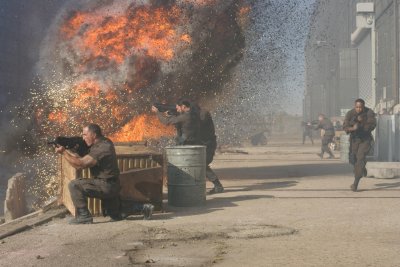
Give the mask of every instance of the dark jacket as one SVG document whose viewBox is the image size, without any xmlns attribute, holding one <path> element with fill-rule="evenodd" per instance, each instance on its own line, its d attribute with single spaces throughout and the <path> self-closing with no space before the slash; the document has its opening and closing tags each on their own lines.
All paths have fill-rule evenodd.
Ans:
<svg viewBox="0 0 400 267">
<path fill-rule="evenodd" d="M 376 120 L 375 113 L 370 109 L 366 107 L 365 107 L 363 112 L 359 114 L 353 109 L 347 112 L 347 113 L 344 120 L 343 126 L 343 130 L 347 132 L 349 128 L 355 126 L 353 125 L 358 124 L 358 129 L 355 131 L 351 132 L 351 138 L 355 138 L 368 139 L 372 138 L 372 136 L 371 132 L 375 129 L 376 125 Z"/>
<path fill-rule="evenodd" d="M 177 132 L 177 145 L 192 145 L 200 143 L 198 138 L 199 132 L 199 115 L 193 112 L 186 112 L 176 115 L 166 116 L 162 113 L 158 112 L 157 115 L 159 119 L 163 124 L 168 125 L 175 125 Z"/>
<path fill-rule="evenodd" d="M 206 110 L 202 109 L 200 111 L 200 121 L 199 138 L 202 144 L 206 144 L 216 142 L 215 128 L 210 112 Z"/>
<path fill-rule="evenodd" d="M 328 118 L 324 118 L 323 120 L 319 122 L 316 128 L 317 129 L 323 129 L 325 132 L 324 136 L 334 136 L 335 134 L 335 132 L 333 124 Z"/>
</svg>

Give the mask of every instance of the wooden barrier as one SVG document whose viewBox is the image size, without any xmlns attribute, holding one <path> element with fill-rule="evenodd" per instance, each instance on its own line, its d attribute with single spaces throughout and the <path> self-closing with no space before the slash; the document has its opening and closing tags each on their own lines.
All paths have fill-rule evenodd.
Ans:
<svg viewBox="0 0 400 267">
<path fill-rule="evenodd" d="M 152 203 L 156 210 L 161 210 L 163 194 L 162 192 L 164 171 L 163 170 L 163 155 L 153 151 L 144 146 L 116 146 L 118 165 L 121 173 L 120 178 L 121 187 L 120 198 L 124 207 L 124 202 L 129 203 L 133 202 L 142 203 Z M 75 215 L 75 208 L 72 202 L 68 187 L 69 182 L 79 177 L 91 179 L 90 169 L 78 170 L 72 167 L 61 155 L 59 160 L 60 166 L 60 183 L 59 202 L 65 206 L 70 211 L 72 215 Z M 93 216 L 97 216 L 102 215 L 102 211 L 101 200 L 94 198 L 88 198 L 88 207 Z"/>
</svg>

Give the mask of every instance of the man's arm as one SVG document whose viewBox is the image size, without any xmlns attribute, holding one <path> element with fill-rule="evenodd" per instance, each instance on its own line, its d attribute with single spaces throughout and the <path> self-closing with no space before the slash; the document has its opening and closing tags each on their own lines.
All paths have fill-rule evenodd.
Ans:
<svg viewBox="0 0 400 267">
<path fill-rule="evenodd" d="M 74 168 L 79 169 L 89 168 L 94 166 L 98 163 L 97 162 L 94 158 L 89 155 L 83 156 L 85 157 L 80 157 L 68 150 L 67 150 L 63 147 L 57 147 L 55 152 L 62 154 L 64 157 Z"/>
<path fill-rule="evenodd" d="M 314 127 L 314 130 L 324 129 L 323 128 L 322 122 L 318 121 L 318 123 L 314 125 L 313 129 Z"/>
<path fill-rule="evenodd" d="M 185 114 L 181 114 L 177 115 L 167 116 L 163 115 L 163 113 L 157 112 L 157 115 L 161 123 L 165 124 L 166 125 L 171 125 L 171 124 L 175 125 L 179 123 L 183 122 L 186 120 L 186 116 Z"/>
<path fill-rule="evenodd" d="M 370 109 L 367 113 L 366 120 L 363 124 L 363 127 L 364 131 L 368 131 L 369 132 L 374 130 L 376 126 L 377 122 L 376 121 L 375 113 L 371 110 Z"/>
<path fill-rule="evenodd" d="M 343 124 L 343 130 L 347 133 L 349 133 L 357 130 L 357 123 L 355 123 L 353 116 L 350 110 L 346 115 Z"/>
</svg>

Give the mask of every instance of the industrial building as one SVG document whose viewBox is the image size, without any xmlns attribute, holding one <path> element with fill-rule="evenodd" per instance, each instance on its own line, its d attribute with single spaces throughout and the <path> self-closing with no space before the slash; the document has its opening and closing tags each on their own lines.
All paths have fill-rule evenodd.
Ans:
<svg viewBox="0 0 400 267">
<path fill-rule="evenodd" d="M 303 117 L 308 120 L 316 119 L 319 113 L 323 113 L 331 117 L 344 116 L 347 111 L 353 107 L 353 101 L 359 97 L 365 99 L 367 106 L 374 108 L 378 113 L 385 109 L 392 113 L 397 113 L 397 105 L 399 101 L 399 25 L 398 0 L 321 0 L 316 2 L 316 9 L 310 22 L 310 29 L 305 48 L 306 62 L 306 75 Z"/>
</svg>

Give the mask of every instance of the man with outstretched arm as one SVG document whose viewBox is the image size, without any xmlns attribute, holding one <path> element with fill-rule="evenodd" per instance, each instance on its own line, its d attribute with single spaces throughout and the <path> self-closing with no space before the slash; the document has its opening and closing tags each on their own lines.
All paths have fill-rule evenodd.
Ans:
<svg viewBox="0 0 400 267">
<path fill-rule="evenodd" d="M 178 115 L 171 115 L 167 113 L 162 113 L 154 106 L 151 107 L 152 112 L 156 113 L 161 123 L 168 125 L 173 125 L 177 128 L 176 145 L 199 145 L 199 134 L 200 120 L 198 112 L 192 108 L 192 103 L 188 100 L 184 99 L 177 102 L 176 107 Z"/>
</svg>

